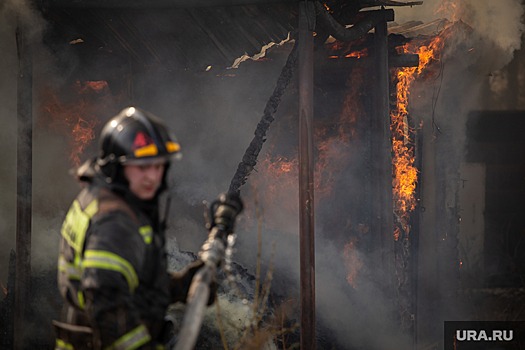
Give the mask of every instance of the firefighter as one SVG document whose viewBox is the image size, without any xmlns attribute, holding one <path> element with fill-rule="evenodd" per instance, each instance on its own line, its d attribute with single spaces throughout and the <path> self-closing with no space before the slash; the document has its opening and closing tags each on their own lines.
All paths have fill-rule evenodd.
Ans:
<svg viewBox="0 0 525 350">
<path fill-rule="evenodd" d="M 58 264 L 58 285 L 64 304 L 60 321 L 53 321 L 56 334 L 56 349 L 161 349 L 168 340 L 170 330 L 165 320 L 165 315 L 168 305 L 175 302 L 184 302 L 194 274 L 204 264 L 198 259 L 179 272 L 168 272 L 165 245 L 164 223 L 159 219 L 159 195 L 167 189 L 166 174 L 174 159 L 180 157 L 180 146 L 160 119 L 148 112 L 130 106 L 108 121 L 102 129 L 99 142 L 99 155 L 83 164 L 76 172 L 77 177 L 84 187 L 72 204 L 62 225 Z M 209 305 L 214 301 L 215 293 L 213 285 Z"/>
</svg>

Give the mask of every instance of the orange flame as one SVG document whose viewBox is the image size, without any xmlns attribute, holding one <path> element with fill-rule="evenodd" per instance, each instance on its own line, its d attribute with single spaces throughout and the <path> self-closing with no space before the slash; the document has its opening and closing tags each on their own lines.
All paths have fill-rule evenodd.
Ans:
<svg viewBox="0 0 525 350">
<path fill-rule="evenodd" d="M 328 56 L 328 58 L 333 59 L 338 59 L 342 57 L 347 58 L 355 58 L 360 59 L 360 58 L 368 56 L 368 48 L 363 48 L 365 49 L 352 51 L 346 54 L 342 53 L 339 55 L 332 55 Z M 334 45 L 333 48 L 334 52 L 336 50 L 341 50 L 341 47 L 339 47 Z"/>
<path fill-rule="evenodd" d="M 393 169 L 393 183 L 394 213 L 403 232 L 408 235 L 410 231 L 409 221 L 411 212 L 416 208 L 416 202 L 415 194 L 418 178 L 418 171 L 414 164 L 415 160 L 414 151 L 411 138 L 411 131 L 408 122 L 408 101 L 410 92 L 410 88 L 415 79 L 420 75 L 431 62 L 438 59 L 438 55 L 442 50 L 444 45 L 444 41 L 441 37 L 436 37 L 427 45 L 422 45 L 418 47 L 413 47 L 414 44 L 405 45 L 403 48 L 404 52 L 409 52 L 413 50 L 419 55 L 419 66 L 416 68 L 404 68 L 398 69 L 396 75 L 397 79 L 396 92 L 397 99 L 396 104 L 396 108 L 391 111 L 391 119 L 392 143 L 393 157 L 392 161 Z M 401 232 L 397 227 L 394 232 L 394 239 L 397 240 L 401 237 Z"/>
<path fill-rule="evenodd" d="M 66 134 L 69 139 L 69 148 L 70 146 L 69 158 L 75 166 L 79 166 L 82 154 L 95 138 L 95 128 L 100 122 L 98 115 L 98 111 L 108 107 L 109 102 L 108 85 L 106 81 L 86 81 L 84 82 L 76 81 L 70 90 L 73 93 L 71 99 L 67 101 L 50 88 L 44 89 L 41 93 L 42 104 L 41 111 L 41 116 L 51 128 Z"/>
<path fill-rule="evenodd" d="M 355 51 L 351 52 L 346 55 L 345 54 L 345 58 L 353 58 L 351 57 L 359 58 L 363 57 L 368 56 L 368 50 L 367 48 L 363 48 L 365 49 L 359 51 Z"/>
</svg>

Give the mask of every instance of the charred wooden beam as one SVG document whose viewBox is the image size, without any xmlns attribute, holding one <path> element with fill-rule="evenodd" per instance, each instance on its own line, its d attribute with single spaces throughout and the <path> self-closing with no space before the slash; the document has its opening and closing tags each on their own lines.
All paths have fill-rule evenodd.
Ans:
<svg viewBox="0 0 525 350">
<path fill-rule="evenodd" d="M 266 134 L 273 120 L 282 97 L 294 73 L 296 66 L 298 53 L 297 52 L 297 42 L 289 55 L 286 63 L 281 72 L 274 90 L 271 97 L 267 102 L 264 111 L 263 116 L 258 124 L 254 133 L 254 137 L 246 150 L 230 183 L 229 192 L 239 194 L 241 185 L 244 185 L 248 177 L 257 163 L 258 156 L 266 139 Z"/>
<path fill-rule="evenodd" d="M 354 41 L 364 36 L 380 22 L 394 21 L 394 10 L 382 10 L 361 12 L 359 17 L 355 24 L 351 27 L 347 28 L 336 20 L 320 2 L 315 2 L 315 5 L 319 23 L 331 35 L 338 40 L 345 41 Z"/>
<path fill-rule="evenodd" d="M 315 321 L 315 270 L 314 217 L 314 194 L 313 127 L 313 76 L 314 39 L 313 32 L 315 25 L 315 9 L 312 2 L 304 1 L 299 4 L 299 30 L 298 37 L 299 53 L 298 57 L 299 93 L 299 200 L 300 240 L 300 289 L 301 309 L 300 348 L 306 350 L 316 348 Z"/>
<path fill-rule="evenodd" d="M 16 227 L 16 275 L 15 298 L 15 318 L 14 323 L 15 349 L 25 349 L 24 342 L 27 338 L 24 333 L 27 328 L 25 324 L 26 312 L 30 304 L 31 256 L 32 183 L 32 60 L 32 56 L 27 27 L 19 21 L 16 31 L 16 40 L 18 59 L 17 104 L 17 198 Z"/>
</svg>

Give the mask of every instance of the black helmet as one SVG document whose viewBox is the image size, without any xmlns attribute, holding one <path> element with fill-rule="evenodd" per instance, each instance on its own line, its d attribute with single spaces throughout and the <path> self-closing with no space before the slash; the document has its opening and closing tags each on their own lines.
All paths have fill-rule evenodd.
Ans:
<svg viewBox="0 0 525 350">
<path fill-rule="evenodd" d="M 118 114 L 107 122 L 104 126 L 101 133 L 99 142 L 100 152 L 96 160 L 97 167 L 106 178 L 106 182 L 123 182 L 121 171 L 121 164 L 143 164 L 161 158 L 166 159 L 167 166 L 172 157 L 180 157 L 180 146 L 173 135 L 171 135 L 162 120 L 150 113 L 135 107 L 129 107 L 124 109 Z"/>
</svg>

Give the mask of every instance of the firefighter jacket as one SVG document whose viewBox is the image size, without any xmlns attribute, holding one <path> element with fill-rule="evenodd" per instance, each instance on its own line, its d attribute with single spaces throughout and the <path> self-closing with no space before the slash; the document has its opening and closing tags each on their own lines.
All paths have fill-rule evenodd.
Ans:
<svg viewBox="0 0 525 350">
<path fill-rule="evenodd" d="M 58 269 L 58 284 L 61 295 L 66 301 L 66 311 L 62 317 L 62 331 L 58 331 L 56 347 L 69 349 L 86 348 L 122 349 L 151 348 L 162 343 L 165 311 L 170 303 L 184 300 L 187 290 L 180 286 L 181 276 L 167 272 L 167 257 L 165 251 L 165 236 L 158 219 L 156 198 L 153 202 L 141 201 L 128 192 L 119 193 L 105 186 L 103 182 L 92 181 L 81 192 L 71 205 L 62 226 Z M 71 344 L 84 330 L 92 342 L 83 346 Z M 63 337 L 59 334 L 67 327 L 78 327 L 82 332 Z"/>
</svg>

